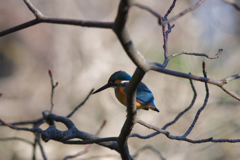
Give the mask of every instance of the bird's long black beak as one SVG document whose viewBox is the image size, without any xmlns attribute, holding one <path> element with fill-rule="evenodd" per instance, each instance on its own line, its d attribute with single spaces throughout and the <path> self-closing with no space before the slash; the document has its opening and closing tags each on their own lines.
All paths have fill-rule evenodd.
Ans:
<svg viewBox="0 0 240 160">
<path fill-rule="evenodd" d="M 114 86 L 114 84 L 109 84 L 109 83 L 105 85 L 94 92 L 92 94 L 98 93 L 99 92 L 110 87 Z"/>
</svg>

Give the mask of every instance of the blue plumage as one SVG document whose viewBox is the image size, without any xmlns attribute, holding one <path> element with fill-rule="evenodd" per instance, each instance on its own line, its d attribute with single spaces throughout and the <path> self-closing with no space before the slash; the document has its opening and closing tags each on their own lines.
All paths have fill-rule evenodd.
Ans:
<svg viewBox="0 0 240 160">
<path fill-rule="evenodd" d="M 129 80 L 130 82 L 131 76 L 129 75 L 123 71 L 118 71 L 111 75 L 111 76 L 108 81 L 108 83 L 94 92 L 93 94 L 97 93 L 107 88 L 111 87 L 115 88 L 115 94 L 119 101 L 126 106 L 126 90 Z M 150 90 L 144 83 L 140 82 L 140 83 L 137 88 L 136 95 L 136 105 L 138 109 L 143 109 L 148 110 L 149 108 L 155 111 L 159 112 L 154 102 L 154 98 L 152 93 Z"/>
</svg>

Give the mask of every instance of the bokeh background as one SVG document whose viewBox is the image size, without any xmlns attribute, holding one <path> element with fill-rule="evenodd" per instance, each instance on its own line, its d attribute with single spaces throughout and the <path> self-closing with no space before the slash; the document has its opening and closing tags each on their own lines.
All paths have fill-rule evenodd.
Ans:
<svg viewBox="0 0 240 160">
<path fill-rule="evenodd" d="M 48 70 L 51 69 L 55 81 L 60 82 L 54 93 L 54 113 L 61 115 L 66 115 L 87 96 L 92 88 L 97 89 L 106 83 L 113 72 L 120 70 L 133 74 L 136 67 L 127 56 L 112 30 L 65 25 L 47 24 L 39 24 L 0 38 L 0 92 L 4 93 L 0 100 L 0 118 L 8 122 L 34 120 L 41 117 L 41 112 L 50 109 L 50 99 L 51 85 Z M 220 47 L 224 50 L 218 59 L 211 60 L 201 57 L 188 56 L 184 55 L 175 58 L 170 61 L 166 68 L 202 76 L 201 64 L 204 59 L 209 78 L 220 79 L 239 73 L 240 45 L 240 13 L 231 6 L 219 0 L 208 0 L 197 9 L 174 22 L 175 26 L 169 36 L 168 48 L 170 55 L 181 51 L 203 53 L 214 56 Z M 141 110 L 137 113 L 139 118 L 151 124 L 161 127 L 168 122 L 174 119 L 176 115 L 190 104 L 193 94 L 188 80 L 151 71 L 146 74 L 143 81 L 153 92 L 160 113 Z M 240 138 L 240 103 L 215 86 L 209 85 L 210 95 L 208 104 L 188 138 L 199 139 L 212 137 L 217 138 Z M 213 160 L 238 159 L 240 155 L 240 144 L 218 143 L 191 144 L 186 142 L 171 140 L 161 134 L 150 139 L 144 140 L 136 138 L 130 138 L 128 143 L 132 154 L 145 145 L 151 145 L 161 152 L 163 156 L 169 160 L 178 160 L 199 159 Z M 90 97 L 86 104 L 75 113 L 71 119 L 80 130 L 94 134 L 106 118 L 107 122 L 99 137 L 118 136 L 126 117 L 126 108 L 116 100 L 113 89 L 108 89 Z M 55 17 L 109 22 L 114 20 L 117 12 L 119 1 L 115 0 L 90 0 L 86 1 L 82 0 L 30 0 L 44 15 Z M 157 25 L 157 19 L 147 12 L 133 6 L 130 11 L 127 27 L 135 45 L 148 61 L 163 62 L 163 40 L 161 26 Z M 29 10 L 23 1 L 9 0 L 0 0 L 0 31 L 34 19 L 34 15 Z M 19 141 L 0 141 L 0 159 L 31 159 L 33 149 L 29 144 Z M 196 102 L 193 108 L 187 113 L 174 125 L 167 129 L 174 135 L 183 135 L 191 123 L 197 111 L 203 104 L 205 93 L 204 83 L 194 82 L 198 95 Z M 67 155 L 73 154 L 83 150 L 86 146 L 66 145 L 53 141 L 43 144 L 48 159 L 61 159 Z M 115 159 L 120 159 L 119 154 L 114 151 L 94 144 L 90 152 L 78 158 L 88 158 L 92 156 L 105 156 L 100 160 Z M 164 16 L 172 1 L 139 0 L 139 2 L 152 8 Z M 0 138 L 17 136 L 33 141 L 34 139 L 32 133 L 13 130 L 6 127 L 0 127 Z M 174 16 L 196 2 L 191 0 L 182 0 L 177 2 L 175 7 L 169 17 Z M 138 160 L 159 159 L 155 153 L 147 150 L 139 154 Z M 146 135 L 154 131 L 136 124 L 132 132 Z M 227 84 L 234 91 L 240 95 L 239 80 Z M 64 125 L 57 123 L 58 128 L 62 130 L 67 129 Z M 42 159 L 38 148 L 37 159 Z M 48 125 L 42 125 L 41 129 L 46 129 Z M 114 157 L 108 157 L 104 155 L 111 155 Z"/>
</svg>

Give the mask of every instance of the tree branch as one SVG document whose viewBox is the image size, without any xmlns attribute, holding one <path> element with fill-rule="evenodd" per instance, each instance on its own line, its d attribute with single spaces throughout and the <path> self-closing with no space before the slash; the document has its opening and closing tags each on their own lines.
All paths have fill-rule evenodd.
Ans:
<svg viewBox="0 0 240 160">
<path fill-rule="evenodd" d="M 49 74 L 51 82 L 51 101 L 50 99 L 51 105 L 50 112 L 52 112 L 54 105 L 53 101 L 54 89 L 58 86 L 58 82 L 57 82 L 54 84 L 51 70 L 49 70 Z"/>
<path fill-rule="evenodd" d="M 5 138 L 0 138 L 0 141 L 6 141 L 13 140 L 17 140 L 25 142 L 31 145 L 34 145 L 34 143 L 26 139 L 18 137 L 9 137 Z"/>
<path fill-rule="evenodd" d="M 240 5 L 238 4 L 233 0 L 222 0 L 222 1 L 231 5 L 237 10 L 240 11 Z"/>
<path fill-rule="evenodd" d="M 70 19 L 56 18 L 44 16 L 29 0 L 24 0 L 25 3 L 33 14 L 35 15 L 36 19 L 30 21 L 7 29 L 0 32 L 0 37 L 23 29 L 35 25 L 39 23 L 47 23 L 60 24 L 75 25 L 85 27 L 94 27 L 99 28 L 112 29 L 114 25 L 114 23 L 112 22 L 106 22 L 88 21 L 78 20 L 74 19 Z"/>
<path fill-rule="evenodd" d="M 88 133 L 78 130 L 72 121 L 66 117 L 60 116 L 58 116 L 49 112 L 50 111 L 44 111 L 43 114 L 44 119 L 47 120 L 51 120 L 59 122 L 61 122 L 64 124 L 65 124 L 68 129 L 69 130 L 63 131 L 56 129 L 54 125 L 52 125 L 45 130 L 41 132 L 41 137 L 43 141 L 48 142 L 49 140 L 53 140 L 68 144 L 78 144 L 76 143 L 69 143 L 68 139 L 77 138 L 85 140 L 91 140 L 100 139 L 98 136 Z M 95 142 L 98 144 L 105 147 L 115 150 L 115 151 L 119 152 L 119 149 L 117 143 L 112 141 L 106 142 L 106 139 L 105 142 Z"/>
<path fill-rule="evenodd" d="M 183 52 L 177 53 L 170 56 L 168 57 L 169 61 L 170 59 L 183 54 L 187 55 L 202 56 L 203 56 L 209 59 L 217 59 L 223 50 L 224 49 L 219 49 L 218 53 L 213 57 L 206 55 L 208 54 L 201 53 L 197 53 Z"/>
<path fill-rule="evenodd" d="M 198 0 L 198 2 L 186 9 L 177 15 L 173 17 L 168 20 L 162 22 L 162 25 L 165 25 L 172 22 L 173 21 L 181 17 L 191 11 L 199 7 L 205 0 Z"/>
<path fill-rule="evenodd" d="M 94 144 L 88 144 L 83 151 L 77 153 L 73 155 L 69 155 L 64 158 L 64 160 L 70 159 L 71 158 L 75 158 L 88 152 L 92 146 Z M 106 124 L 107 121 L 105 119 L 102 124 L 98 130 L 95 135 L 97 135 L 98 136 L 101 131 Z"/>
<path fill-rule="evenodd" d="M 149 149 L 150 150 L 157 154 L 160 159 L 163 160 L 167 160 L 162 156 L 161 151 L 160 153 L 157 149 L 150 145 L 147 145 L 137 150 L 135 154 L 131 157 L 136 158 L 137 158 L 137 157 L 141 152 L 142 154 L 142 151 Z"/>
</svg>

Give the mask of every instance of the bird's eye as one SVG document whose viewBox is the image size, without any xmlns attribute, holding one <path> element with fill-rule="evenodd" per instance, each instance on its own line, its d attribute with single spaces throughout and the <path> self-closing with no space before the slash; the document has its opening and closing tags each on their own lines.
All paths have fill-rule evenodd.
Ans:
<svg viewBox="0 0 240 160">
<path fill-rule="evenodd" d="M 113 84 L 115 82 L 111 81 L 110 80 L 109 84 Z"/>
</svg>

